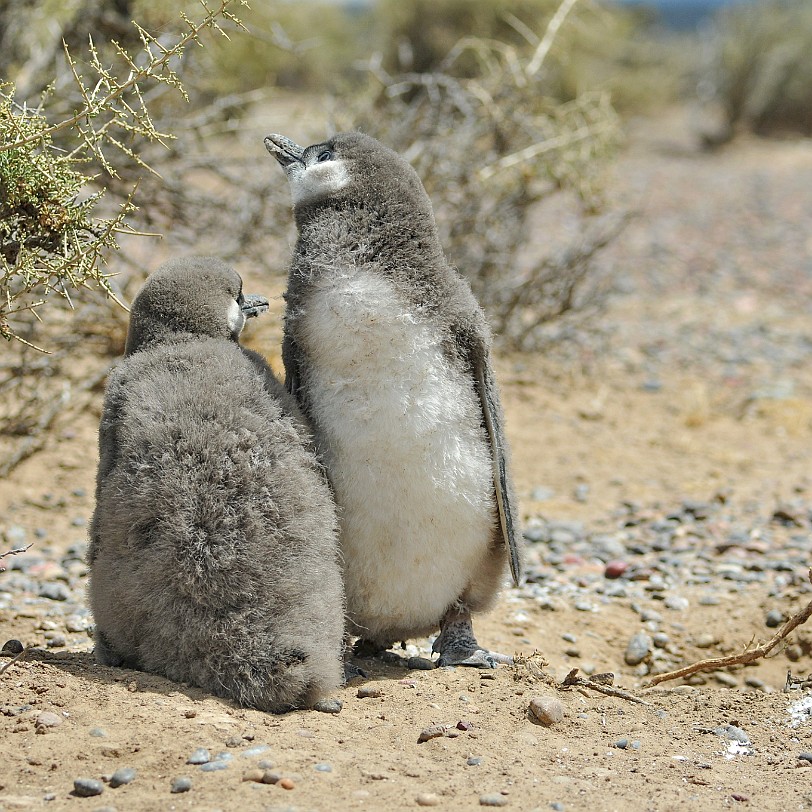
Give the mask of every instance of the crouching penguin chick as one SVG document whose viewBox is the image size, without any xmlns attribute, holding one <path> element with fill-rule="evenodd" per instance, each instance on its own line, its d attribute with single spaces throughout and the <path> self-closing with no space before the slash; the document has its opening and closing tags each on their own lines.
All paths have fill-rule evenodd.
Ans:
<svg viewBox="0 0 812 812">
<path fill-rule="evenodd" d="M 90 601 L 96 625 L 95 652 L 100 663 L 144 670 L 189 683 L 243 705 L 273 712 L 310 706 L 341 684 L 344 612 L 335 505 L 301 414 L 261 356 L 241 347 L 237 340 L 247 318 L 267 309 L 267 300 L 243 295 L 241 279 L 230 267 L 212 257 L 169 261 L 151 275 L 133 303 L 125 357 L 109 378 L 99 434 L 100 458 L 89 549 Z"/>
</svg>

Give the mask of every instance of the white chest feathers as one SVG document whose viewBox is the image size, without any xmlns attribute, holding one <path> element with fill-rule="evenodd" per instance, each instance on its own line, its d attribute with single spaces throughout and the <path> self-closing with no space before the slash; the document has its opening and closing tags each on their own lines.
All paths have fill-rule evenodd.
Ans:
<svg viewBox="0 0 812 812">
<path fill-rule="evenodd" d="M 375 635 L 421 633 L 436 626 L 445 609 L 462 594 L 492 544 L 495 510 L 490 448 L 482 424 L 481 408 L 471 376 L 451 365 L 442 352 L 439 335 L 418 311 L 410 312 L 390 282 L 378 276 L 354 270 L 319 282 L 299 317 L 295 332 L 306 359 L 301 376 L 339 505 L 349 615 L 361 632 Z"/>
</svg>

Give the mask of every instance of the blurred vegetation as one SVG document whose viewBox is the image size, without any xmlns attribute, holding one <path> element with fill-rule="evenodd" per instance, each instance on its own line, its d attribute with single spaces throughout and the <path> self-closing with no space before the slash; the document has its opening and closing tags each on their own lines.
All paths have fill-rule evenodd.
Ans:
<svg viewBox="0 0 812 812">
<path fill-rule="evenodd" d="M 700 98 L 721 107 L 723 116 L 722 141 L 742 130 L 762 135 L 812 134 L 812 4 L 807 0 L 765 0 L 731 7 L 720 12 L 713 28 L 707 35 L 708 56 L 699 77 Z"/>
<path fill-rule="evenodd" d="M 598 253 L 622 228 L 625 218 L 607 191 L 606 178 L 622 136 L 620 114 L 645 112 L 698 96 L 725 113 L 725 132 L 811 132 L 812 10 L 804 0 L 775 0 L 726 11 L 701 37 L 663 36 L 647 29 L 645 16 L 602 0 L 383 0 L 369 5 L 320 2 L 255 2 L 251 9 L 234 0 L 127 0 L 3 0 L 0 14 L 0 332 L 56 351 L 49 360 L 20 343 L 0 363 L 0 436 L 37 437 L 66 402 L 65 385 L 88 393 L 94 375 L 76 383 L 66 359 L 80 341 L 101 357 L 121 352 L 127 314 L 110 304 L 109 291 L 126 301 L 146 274 L 142 232 L 165 234 L 163 252 L 211 253 L 270 271 L 285 269 L 285 249 L 267 257 L 291 239 L 288 193 L 261 148 L 266 128 L 292 127 L 292 137 L 319 139 L 332 128 L 364 128 L 410 159 L 426 183 L 449 258 L 470 281 L 505 344 L 527 350 L 581 334 L 604 300 L 610 282 L 599 270 Z M 207 37 L 202 49 L 187 34 L 205 19 L 203 30 L 225 23 L 229 37 Z M 108 275 L 110 258 L 124 239 L 127 249 L 115 253 L 117 276 Z M 237 8 L 244 30 L 228 15 Z M 48 301 L 41 324 L 36 309 Z"/>
</svg>

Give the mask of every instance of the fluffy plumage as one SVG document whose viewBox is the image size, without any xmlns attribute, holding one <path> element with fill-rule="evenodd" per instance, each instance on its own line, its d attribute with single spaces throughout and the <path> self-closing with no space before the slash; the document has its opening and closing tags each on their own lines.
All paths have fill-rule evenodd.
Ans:
<svg viewBox="0 0 812 812">
<path fill-rule="evenodd" d="M 341 509 L 341 540 L 349 618 L 354 632 L 379 646 L 432 632 L 491 604 L 501 582 L 508 550 L 515 579 L 521 577 L 517 533 L 500 404 L 489 361 L 490 336 L 486 320 L 467 283 L 446 262 L 436 231 L 431 204 L 417 175 L 407 162 L 372 138 L 359 133 L 342 133 L 322 144 L 302 148 L 283 136 L 268 136 L 266 146 L 288 173 L 299 235 L 290 269 L 283 349 L 287 385 L 310 418 Z M 442 641 L 441 662 L 465 661 L 477 643 L 450 631 Z"/>
<path fill-rule="evenodd" d="M 89 556 L 91 605 L 96 623 L 96 655 L 102 663 L 141 669 L 193 684 L 242 704 L 276 712 L 313 703 L 340 683 L 344 605 L 337 553 L 337 523 L 333 498 L 299 410 L 260 356 L 240 347 L 236 339 L 247 311 L 258 302 L 242 296 L 239 275 L 218 260 L 202 258 L 167 263 L 150 277 L 133 304 L 126 356 L 109 378 L 99 436 L 100 456 Z"/>
</svg>

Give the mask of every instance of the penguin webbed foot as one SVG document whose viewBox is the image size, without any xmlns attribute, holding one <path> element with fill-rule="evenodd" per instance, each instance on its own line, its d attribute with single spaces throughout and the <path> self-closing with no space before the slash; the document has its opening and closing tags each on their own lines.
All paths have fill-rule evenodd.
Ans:
<svg viewBox="0 0 812 812">
<path fill-rule="evenodd" d="M 436 666 L 464 666 L 482 668 L 496 668 L 499 663 L 513 664 L 513 657 L 482 649 L 479 645 L 473 631 L 470 612 L 466 608 L 454 605 L 448 610 L 441 621 L 440 633 L 433 643 L 432 650 L 440 655 Z"/>
<path fill-rule="evenodd" d="M 345 659 L 343 663 L 344 681 L 345 686 L 354 679 L 360 678 L 365 679 L 368 677 L 367 672 L 360 667 L 350 661 Z"/>
</svg>

